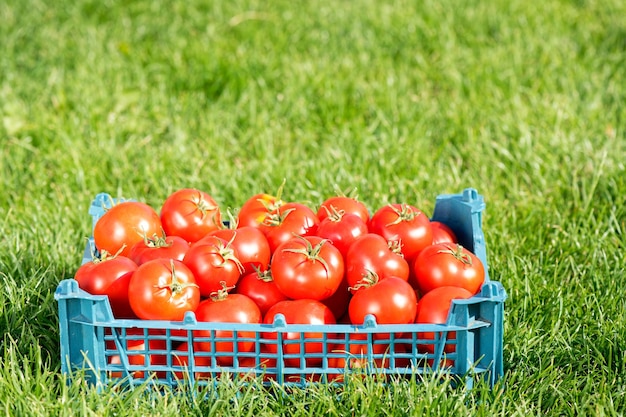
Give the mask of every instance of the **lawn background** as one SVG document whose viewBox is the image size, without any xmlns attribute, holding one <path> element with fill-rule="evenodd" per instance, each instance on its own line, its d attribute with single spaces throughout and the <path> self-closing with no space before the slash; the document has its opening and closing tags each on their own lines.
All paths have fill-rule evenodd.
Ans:
<svg viewBox="0 0 626 417">
<path fill-rule="evenodd" d="M 626 4 L 618 0 L 525 2 L 520 0 L 463 1 L 220 1 L 8 0 L 0 3 L 0 274 L 5 286 L 0 297 L 0 407 L 9 415 L 304 415 L 623 415 L 626 411 L 625 227 Z M 95 391 L 78 383 L 66 386 L 60 373 L 57 313 L 53 293 L 59 280 L 73 275 L 90 231 L 89 204 L 98 191 L 139 199 L 157 207 L 172 190 L 193 186 L 207 191 L 225 208 L 235 209 L 256 192 L 274 192 L 285 178 L 284 198 L 316 205 L 336 190 L 358 189 L 359 198 L 372 209 L 390 202 L 409 202 L 432 214 L 436 195 L 473 187 L 486 197 L 487 209 L 483 218 L 492 279 L 501 281 L 507 291 L 504 343 L 505 377 L 493 393 L 480 385 L 469 395 L 434 382 L 381 387 L 370 381 L 350 387 L 342 395 L 322 387 L 284 397 L 251 390 L 234 397 L 235 387 L 224 385 L 217 401 Z"/>
</svg>

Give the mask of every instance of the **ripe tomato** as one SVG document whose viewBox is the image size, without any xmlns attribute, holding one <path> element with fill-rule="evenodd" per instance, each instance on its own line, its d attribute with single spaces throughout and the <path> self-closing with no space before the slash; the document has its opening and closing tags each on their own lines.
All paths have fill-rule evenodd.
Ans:
<svg viewBox="0 0 626 417">
<path fill-rule="evenodd" d="M 139 319 L 155 320 L 166 320 L 181 321 L 186 311 L 194 311 L 200 302 L 200 291 L 191 270 L 180 261 L 169 259 L 154 259 L 139 266 L 131 278 L 129 285 L 129 298 L 131 307 Z"/>
<path fill-rule="evenodd" d="M 272 254 L 279 245 L 289 240 L 295 235 L 306 236 L 315 234 L 319 223 L 319 220 L 314 212 L 307 206 L 300 203 L 290 202 L 284 204 L 276 210 L 274 214 L 268 215 L 259 227 L 266 237 L 269 243 Z"/>
<path fill-rule="evenodd" d="M 464 299 L 472 297 L 473 294 L 465 289 L 457 287 L 444 286 L 436 288 L 425 294 L 419 301 L 415 321 L 414 323 L 445 324 L 448 318 L 450 308 L 453 299 Z M 436 336 L 431 332 L 421 332 L 417 335 L 419 339 L 434 340 Z M 420 349 L 430 353 L 434 352 L 434 344 L 424 344 L 417 347 Z M 445 348 L 445 352 L 453 352 L 456 346 L 452 344 L 446 344 Z M 456 338 L 456 332 L 449 332 L 447 337 L 450 341 Z"/>
<path fill-rule="evenodd" d="M 321 341 L 307 341 L 312 339 L 321 340 L 326 325 L 337 323 L 330 309 L 319 301 L 306 299 L 281 301 L 269 309 L 263 320 L 264 324 L 273 324 L 276 314 L 282 314 L 287 324 L 302 324 L 319 326 L 320 332 L 313 331 L 304 333 L 294 332 L 287 332 L 282 334 L 282 348 L 284 356 L 284 365 L 290 367 L 312 367 L 321 365 L 324 346 Z M 263 332 L 263 338 L 268 340 L 266 347 L 268 351 L 274 354 L 278 352 L 277 331 Z M 301 357 L 305 357 L 305 363 L 301 363 Z M 304 351 L 300 350 L 302 345 Z"/>
<path fill-rule="evenodd" d="M 235 255 L 234 250 L 227 241 L 216 236 L 209 235 L 192 245 L 185 255 L 183 262 L 192 272 L 195 277 L 200 293 L 204 298 L 219 290 L 223 287 L 222 282 L 228 287 L 234 287 L 239 279 L 243 271 L 243 267 Z"/>
<path fill-rule="evenodd" d="M 235 256 L 239 261 L 244 269 L 241 275 L 253 273 L 258 269 L 265 271 L 268 268 L 271 256 L 269 244 L 264 234 L 257 227 L 244 226 L 234 229 L 225 228 L 212 232 L 211 235 L 220 237 L 228 242 L 234 251 Z"/>
<path fill-rule="evenodd" d="M 370 314 L 374 316 L 378 324 L 408 324 L 414 322 L 417 309 L 417 298 L 414 290 L 407 281 L 394 277 L 390 277 L 378 281 L 375 276 L 371 282 L 365 283 L 354 293 L 350 302 L 348 311 L 350 320 L 353 324 L 362 325 L 366 315 Z"/>
<path fill-rule="evenodd" d="M 216 295 L 201 302 L 195 313 L 198 320 L 204 322 L 242 323 L 251 324 L 260 323 L 262 319 L 261 311 L 253 300 L 243 294 L 228 294 L 227 290 L 223 289 Z M 222 366 L 232 366 L 234 355 L 251 351 L 255 346 L 255 331 L 240 331 L 236 332 L 238 340 L 235 345 L 233 339 L 235 331 L 229 330 L 198 330 L 193 332 L 199 350 L 215 353 L 218 364 Z"/>
<path fill-rule="evenodd" d="M 349 302 L 351 298 L 351 293 L 348 287 L 347 281 L 344 274 L 342 281 L 335 293 L 329 297 L 320 301 L 324 304 L 330 308 L 338 322 L 345 316 L 348 310 Z"/>
<path fill-rule="evenodd" d="M 349 214 L 353 214 L 359 217 L 363 222 L 367 224 L 370 218 L 369 212 L 365 204 L 352 197 L 344 196 L 333 196 L 326 199 L 320 206 L 317 212 L 317 216 L 321 221 L 334 213 Z"/>
<path fill-rule="evenodd" d="M 402 255 L 397 253 L 395 248 L 388 243 L 382 236 L 372 233 L 368 233 L 356 239 L 350 247 L 346 255 L 346 278 L 349 286 L 354 287 L 364 278 L 370 276 L 373 272 L 381 281 L 391 276 L 403 279 L 408 281 L 409 275 L 409 265 Z"/>
<path fill-rule="evenodd" d="M 431 226 L 433 237 L 432 244 L 445 243 L 457 243 L 458 241 L 456 235 L 450 227 L 443 223 L 438 221 L 431 221 Z"/>
<path fill-rule="evenodd" d="M 190 242 L 194 242 L 211 232 L 221 227 L 221 213 L 218 205 L 214 199 L 206 192 L 189 188 L 184 188 L 174 192 L 167 197 L 162 206 L 160 216 L 164 231 L 169 236 L 174 235 L 179 236 Z"/>
<path fill-rule="evenodd" d="M 258 227 L 263 223 L 268 215 L 274 214 L 284 203 L 280 198 L 282 187 L 282 185 L 276 197 L 270 194 L 260 193 L 255 195 L 246 200 L 240 209 L 237 216 L 237 227 L 245 227 L 243 226 Z"/>
<path fill-rule="evenodd" d="M 182 260 L 189 247 L 189 243 L 181 237 L 177 236 L 170 236 L 164 237 L 154 236 L 138 242 L 130 250 L 129 257 L 139 265 L 151 260 L 160 258 Z"/>
<path fill-rule="evenodd" d="M 128 290 L 131 277 L 138 267 L 136 263 L 127 257 L 121 256 L 117 256 L 111 257 L 105 256 L 100 259 L 95 259 L 80 266 L 76 272 L 74 277 L 80 288 L 89 293 L 95 295 L 104 295 L 108 296 L 111 307 L 114 317 L 119 318 L 134 318 L 135 316 L 129 304 Z"/>
<path fill-rule="evenodd" d="M 377 210 L 372 216 L 369 223 L 369 231 L 383 236 L 388 241 L 392 241 L 399 242 L 401 251 L 406 259 L 410 261 L 424 248 L 432 243 L 432 232 L 429 218 L 416 207 L 406 204 L 390 204 Z"/>
<path fill-rule="evenodd" d="M 344 258 L 350 246 L 358 237 L 368 233 L 368 228 L 366 223 L 358 215 L 341 212 L 334 212 L 325 217 L 324 220 L 321 220 L 317 230 L 316 235 L 330 240 L 333 245 L 338 248 Z"/>
<path fill-rule="evenodd" d="M 166 356 L 163 352 L 167 349 L 165 338 L 154 337 L 160 335 L 159 331 L 151 330 L 148 336 L 144 336 L 144 329 L 132 328 L 126 330 L 126 337 L 121 338 L 121 343 L 129 366 L 148 367 L 162 365 L 166 365 Z M 120 365 L 123 363 L 121 355 L 119 352 L 109 357 L 108 362 L 111 365 Z M 143 378 L 148 376 L 144 370 L 136 370 L 129 373 L 134 378 Z M 109 378 L 124 378 L 128 375 L 120 371 L 109 371 Z M 112 350 L 117 350 L 117 347 L 112 340 L 107 340 L 106 345 L 107 349 Z M 161 372 L 155 375 L 161 377 Z"/>
<path fill-rule="evenodd" d="M 288 299 L 278 288 L 272 278 L 270 269 L 263 271 L 260 270 L 256 272 L 242 276 L 237 283 L 236 292 L 247 296 L 255 302 L 264 316 L 270 307 L 277 303 Z"/>
<path fill-rule="evenodd" d="M 144 203 L 133 201 L 126 201 L 117 204 L 108 209 L 100 219 L 95 223 L 93 234 L 96 248 L 101 252 L 106 252 L 110 254 L 117 254 L 123 256 L 128 256 L 133 245 L 138 242 L 143 240 L 146 236 L 163 236 L 161 221 L 157 212 L 151 207 Z"/>
<path fill-rule="evenodd" d="M 477 293 L 483 284 L 485 277 L 484 266 L 478 257 L 465 248 L 457 244 L 443 243 L 429 246 L 420 253 L 416 259 L 413 267 L 418 287 L 421 293 L 425 294 L 437 287 L 446 286 L 454 286 L 464 288 L 473 294 Z"/>
<path fill-rule="evenodd" d="M 323 300 L 333 295 L 343 280 L 344 272 L 344 262 L 340 251 L 328 241 L 317 236 L 295 236 L 278 247 L 272 257 L 271 263 L 272 275 L 274 281 L 281 292 L 291 299 L 306 299 Z"/>
</svg>

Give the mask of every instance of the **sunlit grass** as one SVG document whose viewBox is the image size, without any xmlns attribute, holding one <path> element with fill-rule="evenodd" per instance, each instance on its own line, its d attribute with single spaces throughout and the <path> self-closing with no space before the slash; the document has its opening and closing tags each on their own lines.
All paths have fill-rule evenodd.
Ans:
<svg viewBox="0 0 626 417">
<path fill-rule="evenodd" d="M 626 411 L 626 333 L 624 292 L 626 207 L 625 162 L 626 42 L 625 5 L 616 0 L 531 3 L 518 1 L 330 2 L 227 2 L 65 1 L 11 0 L 0 3 L 0 254 L 0 329 L 3 333 L 0 360 L 0 407 L 9 415 L 449 415 L 620 415 Z M 373 380 L 354 380 L 341 391 L 322 385 L 292 392 L 223 383 L 205 396 L 98 391 L 79 382 L 65 384 L 60 371 L 56 305 L 52 295 L 58 282 L 74 273 L 91 226 L 87 207 L 98 191 L 138 199 L 156 206 L 174 189 L 189 186 L 207 190 L 223 207 L 235 209 L 254 193 L 275 191 L 286 180 L 283 197 L 316 205 L 337 189 L 355 188 L 370 210 L 389 202 L 411 202 L 431 214 L 436 196 L 476 187 L 488 203 L 483 219 L 492 278 L 502 282 L 507 291 L 504 344 L 505 376 L 493 392 L 479 384 L 470 394 L 435 381 L 382 385 Z"/>
</svg>

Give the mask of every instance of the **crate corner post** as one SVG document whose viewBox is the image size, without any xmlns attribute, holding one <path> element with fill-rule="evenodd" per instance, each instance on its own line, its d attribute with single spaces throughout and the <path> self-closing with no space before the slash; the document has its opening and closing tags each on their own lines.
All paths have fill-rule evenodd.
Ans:
<svg viewBox="0 0 626 417">
<path fill-rule="evenodd" d="M 95 297 L 82 297 L 77 282 L 72 279 L 61 281 L 55 293 L 58 304 L 60 340 L 61 370 L 69 381 L 75 372 L 84 372 L 84 377 L 88 383 L 99 386 L 106 381 L 105 367 L 104 336 L 104 328 L 96 325 L 99 314 L 97 310 L 102 307 L 102 301 Z"/>
</svg>

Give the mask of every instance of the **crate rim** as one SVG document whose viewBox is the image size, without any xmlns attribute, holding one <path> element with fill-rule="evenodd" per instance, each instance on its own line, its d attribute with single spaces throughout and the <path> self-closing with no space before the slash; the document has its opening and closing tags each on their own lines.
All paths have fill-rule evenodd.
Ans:
<svg viewBox="0 0 626 417">
<path fill-rule="evenodd" d="M 277 314 L 272 324 L 256 323 L 203 322 L 196 319 L 195 312 L 187 311 L 183 320 L 179 321 L 153 320 L 117 318 L 113 316 L 108 297 L 104 295 L 93 295 L 79 288 L 77 281 L 71 277 L 60 282 L 54 294 L 55 300 L 78 298 L 104 303 L 106 313 L 104 317 L 97 317 L 91 320 L 76 318 L 71 318 L 73 322 L 95 327 L 103 327 L 175 330 L 233 330 L 265 332 L 269 333 L 302 332 L 318 331 L 323 328 L 328 333 L 350 333 L 355 332 L 372 333 L 395 332 L 443 332 L 473 329 L 490 324 L 478 319 L 466 326 L 462 326 L 451 323 L 453 306 L 446 323 L 436 324 L 427 323 L 389 324 L 378 324 L 374 315 L 367 315 L 362 324 L 342 324 L 338 323 L 320 325 L 288 324 L 282 314 Z M 495 281 L 483 283 L 483 289 L 487 286 L 495 286 L 500 291 L 496 297 L 485 297 L 478 294 L 468 299 L 456 299 L 452 300 L 453 305 L 469 305 L 481 303 L 485 301 L 504 302 L 507 298 L 506 293 L 499 282 Z"/>
</svg>

